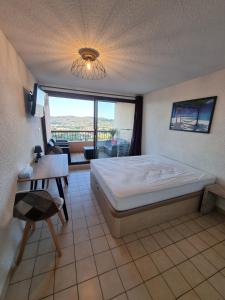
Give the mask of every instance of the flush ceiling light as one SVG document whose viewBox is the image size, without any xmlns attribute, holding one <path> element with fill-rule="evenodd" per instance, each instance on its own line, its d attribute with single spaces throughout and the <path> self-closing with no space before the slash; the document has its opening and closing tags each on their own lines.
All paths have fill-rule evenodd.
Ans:
<svg viewBox="0 0 225 300">
<path fill-rule="evenodd" d="M 98 60 L 99 54 L 100 53 L 96 50 L 91 48 L 82 48 L 78 51 L 81 57 L 75 60 L 72 65 L 71 70 L 72 74 L 77 77 L 84 79 L 95 80 L 104 78 L 106 75 L 106 71 L 103 65 L 99 59 Z"/>
</svg>

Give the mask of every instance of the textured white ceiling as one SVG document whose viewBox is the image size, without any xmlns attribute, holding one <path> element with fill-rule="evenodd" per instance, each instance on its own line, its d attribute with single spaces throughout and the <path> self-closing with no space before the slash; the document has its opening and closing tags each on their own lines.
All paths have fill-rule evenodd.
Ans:
<svg viewBox="0 0 225 300">
<path fill-rule="evenodd" d="M 113 92 L 136 93 L 143 93 L 212 72 L 225 67 L 225 0 L 32 0 L 0 0 L 0 27 L 14 46 L 39 82 L 47 84 L 60 86 Z M 108 75 L 105 79 L 92 81 L 76 79 L 70 72 L 72 61 L 76 58 L 80 47 L 92 47 L 100 51 L 100 58 L 104 64 Z"/>
</svg>

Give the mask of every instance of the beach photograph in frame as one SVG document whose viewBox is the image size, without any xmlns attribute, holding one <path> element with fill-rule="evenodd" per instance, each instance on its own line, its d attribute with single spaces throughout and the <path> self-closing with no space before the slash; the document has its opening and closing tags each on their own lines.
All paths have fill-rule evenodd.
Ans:
<svg viewBox="0 0 225 300">
<path fill-rule="evenodd" d="M 187 131 L 191 132 L 206 133 L 210 133 L 211 124 L 217 98 L 216 95 L 212 97 L 203 98 L 177 102 L 173 103 L 171 118 L 170 125 L 170 130 Z"/>
</svg>

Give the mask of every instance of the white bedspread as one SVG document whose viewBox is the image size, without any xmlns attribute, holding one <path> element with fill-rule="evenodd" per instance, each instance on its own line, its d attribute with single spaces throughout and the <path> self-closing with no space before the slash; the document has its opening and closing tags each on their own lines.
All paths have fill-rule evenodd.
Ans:
<svg viewBox="0 0 225 300">
<path fill-rule="evenodd" d="M 212 175 L 206 173 L 173 160 L 167 158 L 162 156 L 144 155 L 140 156 L 122 157 L 118 158 L 100 159 L 91 161 L 91 168 L 97 169 L 98 173 L 114 195 L 117 197 L 128 197 L 128 196 L 151 192 L 175 187 L 202 180 L 208 179 L 212 179 Z"/>
</svg>

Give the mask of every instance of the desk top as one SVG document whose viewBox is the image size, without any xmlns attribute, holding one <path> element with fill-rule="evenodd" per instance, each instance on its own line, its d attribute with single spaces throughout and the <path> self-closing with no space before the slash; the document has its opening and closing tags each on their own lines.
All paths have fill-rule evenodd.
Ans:
<svg viewBox="0 0 225 300">
<path fill-rule="evenodd" d="M 48 179 L 68 176 L 68 161 L 67 154 L 56 154 L 52 155 L 45 155 L 41 157 L 38 161 L 38 163 L 34 163 L 32 164 L 33 170 L 33 174 L 30 178 L 18 179 L 18 182 L 22 182 L 35 180 Z"/>
</svg>

